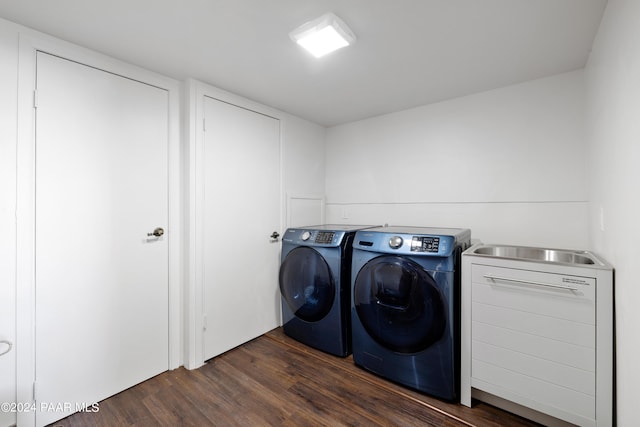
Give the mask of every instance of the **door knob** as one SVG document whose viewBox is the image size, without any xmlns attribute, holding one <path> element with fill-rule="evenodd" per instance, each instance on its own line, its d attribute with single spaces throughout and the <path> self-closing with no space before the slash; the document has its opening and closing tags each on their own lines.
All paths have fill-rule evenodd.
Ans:
<svg viewBox="0 0 640 427">
<path fill-rule="evenodd" d="M 277 240 L 280 235 L 279 234 L 277 231 L 275 231 L 271 234 L 270 238 L 274 240 Z"/>
<path fill-rule="evenodd" d="M 10 341 L 6 340 L 0 340 L 0 344 L 3 344 L 7 346 L 7 347 L 4 351 L 0 353 L 0 357 L 1 356 L 10 352 L 13 344 Z"/>
<path fill-rule="evenodd" d="M 164 233 L 164 229 L 160 227 L 159 227 L 155 229 L 154 230 L 154 231 L 150 233 L 147 233 L 147 236 L 151 237 L 152 236 L 157 237 L 161 237 Z"/>
</svg>

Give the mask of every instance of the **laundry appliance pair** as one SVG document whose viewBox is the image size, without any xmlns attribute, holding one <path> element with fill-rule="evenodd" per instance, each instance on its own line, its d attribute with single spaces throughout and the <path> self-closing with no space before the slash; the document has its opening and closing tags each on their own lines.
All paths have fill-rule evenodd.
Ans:
<svg viewBox="0 0 640 427">
<path fill-rule="evenodd" d="M 283 329 L 287 335 L 303 343 L 331 354 L 344 357 L 352 353 L 354 362 L 363 368 L 395 382 L 447 400 L 457 400 L 459 396 L 459 313 L 460 283 L 459 264 L 461 252 L 470 245 L 470 230 L 464 229 L 409 227 L 381 227 L 325 225 L 288 229 L 283 237 L 280 276 L 280 289 L 282 297 Z"/>
</svg>

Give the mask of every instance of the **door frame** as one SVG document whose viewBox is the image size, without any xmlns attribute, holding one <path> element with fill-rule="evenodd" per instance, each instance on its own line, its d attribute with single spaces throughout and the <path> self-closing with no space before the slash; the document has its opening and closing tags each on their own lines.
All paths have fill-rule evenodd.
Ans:
<svg viewBox="0 0 640 427">
<path fill-rule="evenodd" d="M 204 150 L 204 98 L 208 97 L 278 119 L 280 123 L 279 148 L 280 169 L 279 174 L 279 233 L 283 234 L 284 218 L 284 205 L 283 140 L 285 121 L 285 115 L 280 111 L 193 79 L 187 79 L 184 88 L 184 110 L 185 172 L 185 204 L 187 211 L 185 215 L 185 268 L 186 280 L 184 298 L 185 319 L 184 336 L 184 366 L 188 369 L 196 369 L 204 364 L 204 317 L 203 309 L 204 285 L 203 268 L 204 248 L 200 234 L 204 223 L 204 213 L 202 203 L 204 199 L 204 167 L 202 154 Z M 280 314 L 280 325 L 282 319 Z"/>
<path fill-rule="evenodd" d="M 168 369 L 174 369 L 182 365 L 182 312 L 181 301 L 182 261 L 182 234 L 180 136 L 180 85 L 177 81 L 61 40 L 21 27 L 19 31 L 17 154 L 17 192 L 16 281 L 17 285 L 16 296 L 17 317 L 16 321 L 17 353 L 17 401 L 23 403 L 34 402 L 35 364 L 35 159 L 35 128 L 34 99 L 36 76 L 36 52 L 41 51 L 166 90 L 169 98 L 168 126 L 168 228 L 170 236 L 168 240 L 169 328 Z M 17 417 L 18 425 L 35 425 L 35 412 L 18 412 Z"/>
</svg>

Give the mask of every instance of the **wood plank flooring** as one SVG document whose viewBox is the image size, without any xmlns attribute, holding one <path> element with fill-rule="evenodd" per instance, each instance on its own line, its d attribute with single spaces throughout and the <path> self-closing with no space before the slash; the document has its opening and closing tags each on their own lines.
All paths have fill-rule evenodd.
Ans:
<svg viewBox="0 0 640 427">
<path fill-rule="evenodd" d="M 75 414 L 51 425 L 68 427 L 85 426 L 374 426 L 535 426 L 536 424 L 482 403 L 470 408 L 457 404 L 450 404 L 389 382 L 355 366 L 351 358 L 338 358 L 310 348 L 284 335 L 280 327 L 262 336 L 213 359 L 197 370 L 190 371 L 182 368 L 166 372 L 99 403 L 99 411 Z"/>
</svg>

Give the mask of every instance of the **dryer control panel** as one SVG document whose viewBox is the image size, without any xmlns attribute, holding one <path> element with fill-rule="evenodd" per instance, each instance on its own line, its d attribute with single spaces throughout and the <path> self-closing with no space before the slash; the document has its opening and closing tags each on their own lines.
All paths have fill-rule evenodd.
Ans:
<svg viewBox="0 0 640 427">
<path fill-rule="evenodd" d="M 288 229 L 283 237 L 283 242 L 293 243 L 295 244 L 307 246 L 338 246 L 341 242 L 345 234 L 344 231 L 333 231 L 304 229 Z"/>
<path fill-rule="evenodd" d="M 335 232 L 322 231 L 318 231 L 315 237 L 315 243 L 324 244 L 328 244 L 332 243 L 335 235 Z"/>
<path fill-rule="evenodd" d="M 373 226 L 347 225 L 319 225 L 315 226 L 292 228 L 287 229 L 281 240 L 285 243 L 294 244 L 304 246 L 336 247 L 341 245 L 346 235 L 352 235 L 358 230 L 372 227 Z"/>
</svg>

